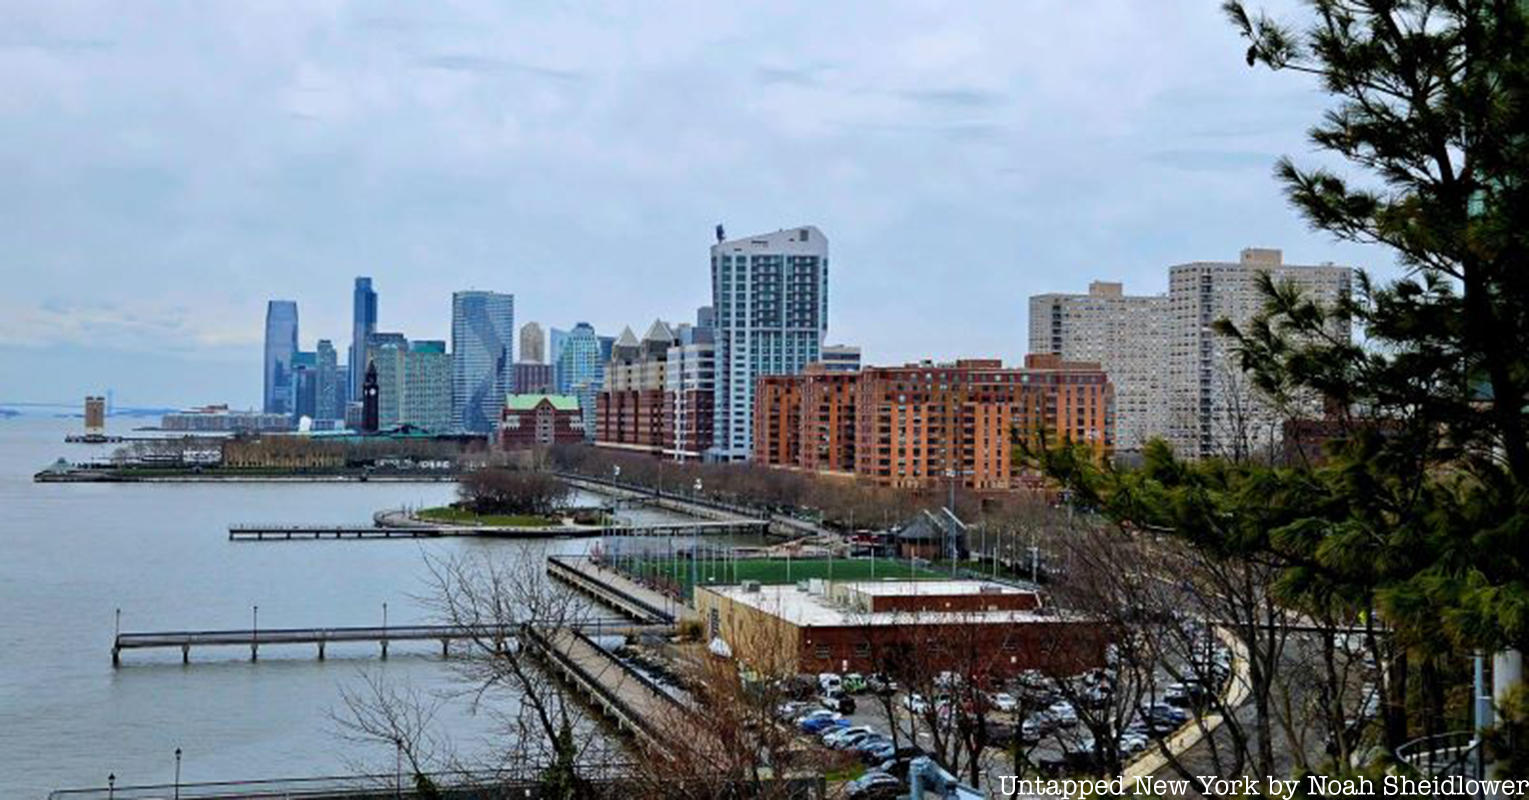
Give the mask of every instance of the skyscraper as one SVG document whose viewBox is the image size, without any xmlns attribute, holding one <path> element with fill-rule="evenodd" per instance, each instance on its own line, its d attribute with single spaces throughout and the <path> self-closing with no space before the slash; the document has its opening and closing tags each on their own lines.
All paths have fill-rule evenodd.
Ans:
<svg viewBox="0 0 1529 800">
<path fill-rule="evenodd" d="M 1116 450 L 1136 453 L 1153 437 L 1168 434 L 1168 376 L 1169 298 L 1165 295 L 1125 295 L 1121 283 L 1093 281 L 1087 294 L 1045 294 L 1032 296 L 1029 301 L 1029 352 L 1033 354 L 1054 354 L 1067 361 L 1099 362 L 1114 387 Z"/>
<path fill-rule="evenodd" d="M 711 247 L 712 304 L 716 327 L 716 372 L 714 394 L 714 444 L 709 457 L 717 460 L 738 461 L 750 459 L 752 451 L 755 378 L 761 375 L 798 374 L 807 364 L 818 360 L 827 322 L 828 243 L 821 231 L 811 225 L 757 236 L 721 241 Z"/>
<path fill-rule="evenodd" d="M 555 367 L 560 361 L 560 356 L 563 344 L 566 340 L 568 336 L 568 332 L 554 327 L 549 329 L 548 342 L 548 363 Z"/>
<path fill-rule="evenodd" d="M 272 300 L 268 302 L 265 325 L 263 410 L 267 413 L 292 414 L 294 404 L 292 370 L 293 360 L 298 348 L 298 311 L 295 301 Z"/>
<path fill-rule="evenodd" d="M 315 354 L 316 365 L 315 406 L 314 418 L 316 422 L 325 423 L 317 426 L 321 429 L 328 429 L 334 420 L 343 419 L 342 399 L 344 394 L 337 362 L 337 353 L 331 341 L 327 339 L 321 339 L 317 342 Z"/>
<path fill-rule="evenodd" d="M 559 393 L 576 396 L 579 400 L 587 439 L 594 437 L 597 408 L 597 396 L 603 382 L 603 365 L 600 359 L 600 340 L 591 324 L 580 321 L 567 335 L 562 344 L 556 369 L 556 377 Z"/>
<path fill-rule="evenodd" d="M 375 332 L 378 319 L 377 306 L 377 294 L 372 288 L 371 277 L 357 277 L 354 284 L 353 295 L 353 331 L 352 342 L 348 356 L 348 383 L 350 388 L 349 397 L 360 398 L 366 367 L 366 349 L 368 336 Z"/>
<path fill-rule="evenodd" d="M 1279 249 L 1244 248 L 1238 262 L 1196 262 L 1170 267 L 1169 311 L 1171 322 L 1168 344 L 1168 438 L 1178 453 L 1191 458 L 1220 455 L 1239 458 L 1281 441 L 1283 419 L 1240 369 L 1229 341 L 1215 332 L 1212 324 L 1224 318 L 1243 328 L 1262 308 L 1264 300 L 1256 285 L 1260 275 L 1267 274 L 1278 284 L 1290 282 L 1302 291 L 1303 296 L 1330 307 L 1350 293 L 1354 269 L 1330 264 L 1311 266 L 1286 265 Z M 1334 321 L 1330 336 L 1346 341 L 1352 335 L 1346 322 Z M 1301 412 L 1318 417 L 1323 409 L 1314 406 Z"/>
<path fill-rule="evenodd" d="M 539 324 L 533 321 L 527 323 L 520 328 L 519 363 L 536 364 L 545 363 L 545 339 L 543 331 Z"/>
<path fill-rule="evenodd" d="M 452 382 L 451 357 L 446 351 L 446 342 L 438 340 L 419 340 L 411 344 L 404 360 L 404 386 L 401 422 L 433 433 L 448 432 L 452 426 Z"/>
<path fill-rule="evenodd" d="M 496 429 L 512 379 L 512 353 L 514 326 L 514 295 L 487 291 L 461 291 L 453 293 L 452 334 L 452 364 L 453 422 L 460 429 L 476 433 L 491 433 Z"/>
</svg>

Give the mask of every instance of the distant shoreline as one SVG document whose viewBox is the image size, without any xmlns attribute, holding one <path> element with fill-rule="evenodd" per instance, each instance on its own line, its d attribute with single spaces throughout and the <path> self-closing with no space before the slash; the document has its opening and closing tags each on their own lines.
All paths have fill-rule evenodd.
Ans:
<svg viewBox="0 0 1529 800">
<path fill-rule="evenodd" d="M 108 471 L 80 470 L 69 472 L 39 472 L 34 475 L 34 482 L 43 483 L 365 483 L 369 482 L 388 483 L 432 483 L 455 482 L 459 477 L 456 473 L 444 474 L 370 474 L 348 473 L 314 474 L 220 474 L 213 472 L 142 475 Z"/>
</svg>

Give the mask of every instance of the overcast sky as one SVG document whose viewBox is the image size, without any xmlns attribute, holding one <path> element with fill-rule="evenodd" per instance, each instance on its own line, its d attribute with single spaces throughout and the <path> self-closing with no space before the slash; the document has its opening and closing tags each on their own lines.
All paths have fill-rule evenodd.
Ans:
<svg viewBox="0 0 1529 800">
<path fill-rule="evenodd" d="M 514 292 L 518 319 L 563 327 L 587 319 L 603 334 L 689 316 L 709 299 L 708 248 L 718 221 L 734 236 L 816 223 L 831 240 L 829 341 L 860 344 L 873 364 L 962 355 L 1023 358 L 1028 294 L 1085 290 L 1090 278 L 1125 280 L 1128 292 L 1164 292 L 1168 264 L 1234 258 L 1242 246 L 1282 247 L 1291 262 L 1335 261 L 1389 272 L 1386 252 L 1340 245 L 1308 229 L 1286 205 L 1270 171 L 1279 154 L 1315 159 L 1303 135 L 1326 103 L 1306 79 L 1246 68 L 1243 45 L 1211 0 L 1010 0 L 989 3 L 655 2 L 562 4 L 467 0 L 452 2 L 0 2 L 0 400 L 70 401 L 112 387 L 119 404 L 259 403 L 263 306 L 273 296 L 299 302 L 303 348 L 324 336 L 346 347 L 352 277 L 373 275 L 383 328 L 418 338 L 449 338 L 450 292 L 469 287 Z M 1298 22 L 1293 2 L 1272 7 Z"/>
</svg>

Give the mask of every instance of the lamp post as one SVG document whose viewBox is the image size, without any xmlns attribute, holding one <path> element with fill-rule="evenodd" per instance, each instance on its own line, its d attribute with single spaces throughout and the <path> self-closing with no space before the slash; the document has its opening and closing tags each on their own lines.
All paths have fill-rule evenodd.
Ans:
<svg viewBox="0 0 1529 800">
<path fill-rule="evenodd" d="M 694 605 L 696 588 L 698 584 L 698 559 L 699 555 L 698 542 L 698 527 L 692 527 L 691 574 L 691 601 Z M 697 478 L 694 483 L 694 489 L 697 495 L 703 490 L 703 479 Z"/>
<path fill-rule="evenodd" d="M 388 620 L 388 604 L 385 600 L 382 604 L 382 627 L 381 656 L 383 660 L 387 660 L 388 650 L 388 640 L 387 636 Z"/>
<path fill-rule="evenodd" d="M 175 800 L 179 800 L 180 796 L 181 765 L 182 759 L 182 749 L 178 747 L 174 750 L 175 763 L 174 786 L 174 796 Z"/>
<path fill-rule="evenodd" d="M 402 744 L 401 737 L 394 736 L 395 750 L 395 798 L 401 798 L 401 776 Z"/>
<path fill-rule="evenodd" d="M 114 800 L 114 789 L 116 777 L 114 773 L 110 773 L 108 776 L 108 800 Z"/>
<path fill-rule="evenodd" d="M 254 661 L 258 659 L 258 604 L 252 606 L 251 652 L 251 660 Z"/>
</svg>

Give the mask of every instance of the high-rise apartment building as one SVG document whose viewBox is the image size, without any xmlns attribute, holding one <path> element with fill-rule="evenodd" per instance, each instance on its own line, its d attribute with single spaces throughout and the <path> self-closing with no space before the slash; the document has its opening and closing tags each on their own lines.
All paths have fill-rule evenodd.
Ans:
<svg viewBox="0 0 1529 800">
<path fill-rule="evenodd" d="M 848 472 L 884 485 L 913 488 L 943 485 L 951 479 L 978 490 L 1005 489 L 1014 485 L 1013 446 L 1016 435 L 1026 442 L 1067 440 L 1087 444 L 1101 454 L 1108 453 L 1113 437 L 1112 389 L 1097 363 L 1065 362 L 1053 355 L 1028 356 L 1024 368 L 1005 368 L 999 360 L 971 359 L 948 364 L 926 362 L 896 367 L 864 367 L 858 372 L 830 372 L 817 363 L 800 375 L 761 377 L 758 382 L 755 417 L 755 460 L 762 464 L 819 471 Z"/>
<path fill-rule="evenodd" d="M 556 392 L 555 370 L 553 364 L 517 362 L 512 367 L 512 391 L 517 394 L 551 394 Z"/>
<path fill-rule="evenodd" d="M 520 330 L 519 363 L 535 364 L 546 363 L 545 344 L 545 338 L 542 328 L 538 323 L 531 321 L 522 326 Z"/>
<path fill-rule="evenodd" d="M 337 353 L 330 339 L 321 339 L 317 341 L 315 353 L 316 371 L 314 419 L 318 428 L 325 429 L 332 428 L 334 421 L 343 419 L 343 405 L 344 389 L 337 359 Z"/>
<path fill-rule="evenodd" d="M 452 356 L 447 353 L 445 341 L 438 340 L 420 340 L 412 342 L 404 358 L 404 386 L 401 423 L 432 433 L 446 433 L 453 428 Z"/>
<path fill-rule="evenodd" d="M 825 370 L 831 372 L 853 372 L 859 370 L 861 363 L 861 349 L 857 346 L 838 344 L 836 345 L 824 345 L 821 349 L 819 362 Z"/>
<path fill-rule="evenodd" d="M 366 367 L 366 350 L 368 337 L 375 332 L 378 320 L 378 310 L 377 293 L 373 290 L 371 277 L 355 277 L 353 292 L 353 321 L 352 341 L 348 355 L 348 396 L 352 398 L 360 398 Z"/>
<path fill-rule="evenodd" d="M 86 396 L 84 403 L 84 431 L 87 436 L 99 436 L 104 435 L 106 427 L 106 402 L 103 396 Z"/>
<path fill-rule="evenodd" d="M 597 398 L 595 443 L 600 446 L 644 452 L 677 460 L 700 460 L 711 443 L 712 409 L 715 370 L 713 329 L 704 323 L 709 320 L 704 306 L 697 315 L 697 324 L 653 322 L 639 341 L 629 327 L 614 342 L 611 359 L 604 365 L 604 381 Z"/>
<path fill-rule="evenodd" d="M 1279 443 L 1283 418 L 1252 385 L 1237 363 L 1229 342 L 1211 327 L 1224 318 L 1243 328 L 1262 308 L 1265 301 L 1257 286 L 1260 275 L 1268 274 L 1277 284 L 1292 283 L 1308 298 L 1329 306 L 1350 295 L 1354 269 L 1335 265 L 1301 266 L 1284 264 L 1280 249 L 1244 248 L 1237 262 L 1194 262 L 1170 267 L 1169 312 L 1171 323 L 1168 345 L 1168 438 L 1178 453 L 1191 457 L 1225 456 L 1242 457 Z M 1336 321 L 1329 335 L 1346 340 L 1352 335 L 1348 325 Z M 1304 410 L 1310 416 L 1318 416 L 1322 410 L 1316 407 Z"/>
<path fill-rule="evenodd" d="M 298 310 L 295 302 L 284 300 L 272 300 L 268 302 L 265 322 L 263 410 L 267 413 L 292 414 L 295 402 L 292 372 L 293 360 L 298 349 Z"/>
<path fill-rule="evenodd" d="M 375 371 L 377 396 L 377 424 L 381 430 L 394 429 L 402 423 L 405 387 L 405 363 L 410 343 L 401 333 L 377 332 L 369 336 L 365 359 L 370 370 Z"/>
<path fill-rule="evenodd" d="M 562 347 L 568 336 L 568 332 L 557 328 L 550 328 L 548 334 L 548 352 L 547 362 L 555 367 L 560 362 L 560 358 Z"/>
<path fill-rule="evenodd" d="M 292 369 L 293 397 L 293 405 L 290 412 L 295 424 L 305 417 L 311 422 L 316 413 L 317 391 L 317 354 L 313 351 L 298 351 L 294 356 Z"/>
<path fill-rule="evenodd" d="M 1120 283 L 1092 281 L 1087 294 L 1044 294 L 1029 298 L 1029 353 L 1052 354 L 1068 361 L 1098 362 L 1114 386 L 1116 417 L 1116 450 L 1136 453 L 1153 436 L 1166 436 L 1168 429 L 1168 349 L 1170 325 L 1169 300 L 1166 295 L 1126 295 Z"/>
<path fill-rule="evenodd" d="M 452 320 L 453 419 L 457 428 L 474 433 L 491 433 L 496 429 L 512 379 L 511 365 L 514 328 L 514 296 L 510 294 L 476 290 L 454 292 Z"/>
<path fill-rule="evenodd" d="M 800 373 L 807 364 L 818 360 L 827 324 L 828 241 L 821 231 L 811 225 L 720 242 L 710 247 L 713 306 L 715 312 L 716 332 L 713 445 L 709 458 L 727 461 L 747 460 L 753 453 L 755 380 L 762 375 L 786 375 Z"/>
<path fill-rule="evenodd" d="M 595 435 L 597 398 L 603 379 L 603 365 L 600 358 L 601 344 L 593 326 L 586 322 L 580 322 L 562 338 L 556 365 L 556 380 L 559 394 L 575 396 L 580 402 L 581 422 L 585 428 L 586 438 L 593 439 Z"/>
</svg>

